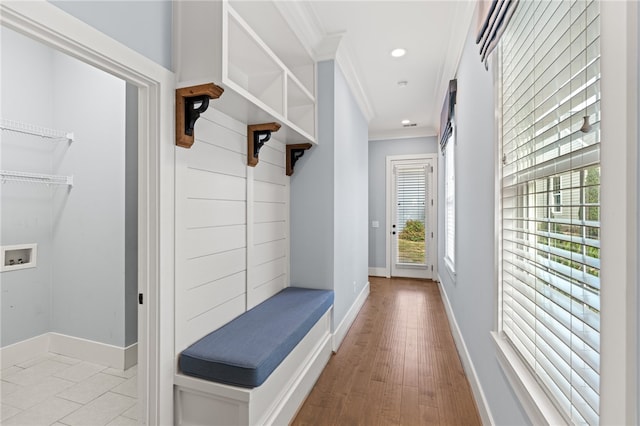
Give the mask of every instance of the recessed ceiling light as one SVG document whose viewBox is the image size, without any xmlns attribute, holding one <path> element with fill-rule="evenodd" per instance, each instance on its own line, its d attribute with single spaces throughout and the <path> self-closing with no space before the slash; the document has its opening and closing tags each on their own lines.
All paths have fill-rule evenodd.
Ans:
<svg viewBox="0 0 640 426">
<path fill-rule="evenodd" d="M 402 48 L 397 48 L 391 51 L 391 56 L 396 57 L 396 58 L 404 56 L 406 54 L 406 50 Z"/>
<path fill-rule="evenodd" d="M 408 119 L 403 119 L 401 123 L 404 125 L 407 125 L 411 123 L 412 122 Z"/>
<path fill-rule="evenodd" d="M 408 81 L 404 80 L 402 80 L 397 82 L 398 87 L 403 88 L 407 86 L 408 85 Z"/>
</svg>

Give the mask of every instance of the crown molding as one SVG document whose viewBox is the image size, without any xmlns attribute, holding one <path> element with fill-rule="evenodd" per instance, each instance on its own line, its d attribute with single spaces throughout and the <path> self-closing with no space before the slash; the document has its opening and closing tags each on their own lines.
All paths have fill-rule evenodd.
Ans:
<svg viewBox="0 0 640 426">
<path fill-rule="evenodd" d="M 412 128 L 408 128 L 377 131 L 369 132 L 369 141 L 371 141 L 401 139 L 425 137 L 437 137 L 437 131 L 431 127 L 416 127 Z"/>
<path fill-rule="evenodd" d="M 346 33 L 327 34 L 310 2 L 288 1 L 273 1 L 275 5 L 303 45 L 310 53 L 316 62 L 327 60 L 334 60 L 340 68 L 355 99 L 365 118 L 368 122 L 375 116 L 375 112 L 363 86 L 360 72 L 355 67 L 352 54 L 341 40 Z"/>
<path fill-rule="evenodd" d="M 317 60 L 316 55 L 316 47 L 320 45 L 326 36 L 326 32 L 309 2 L 303 1 L 273 1 L 273 4 L 283 17 L 309 54 Z"/>
<path fill-rule="evenodd" d="M 456 77 L 457 72 L 468 33 L 474 30 L 475 26 L 472 27 L 471 23 L 476 7 L 476 2 L 468 1 L 460 1 L 456 2 L 456 8 L 452 22 L 456 24 L 450 26 L 450 30 L 448 38 L 447 56 L 446 60 L 442 63 L 439 72 L 439 83 L 432 97 L 436 105 L 441 106 L 445 98 L 445 94 L 448 89 L 449 81 Z M 435 128 L 439 128 L 439 123 L 431 123 Z"/>
<path fill-rule="evenodd" d="M 344 44 L 338 48 L 335 59 L 343 74 L 351 91 L 367 122 L 370 122 L 376 115 L 367 95 L 360 78 L 359 79 L 360 74 L 354 65 L 353 61 L 351 60 L 352 56 Z"/>
</svg>

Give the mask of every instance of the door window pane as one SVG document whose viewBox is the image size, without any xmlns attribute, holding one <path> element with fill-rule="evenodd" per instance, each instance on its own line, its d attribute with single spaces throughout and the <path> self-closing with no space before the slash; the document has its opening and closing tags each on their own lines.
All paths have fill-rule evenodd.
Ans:
<svg viewBox="0 0 640 426">
<path fill-rule="evenodd" d="M 397 210 L 396 214 L 397 222 L 397 263 L 424 265 L 426 256 L 425 243 L 425 224 L 426 177 L 425 168 L 421 167 L 401 168 L 396 168 L 396 176 Z"/>
</svg>

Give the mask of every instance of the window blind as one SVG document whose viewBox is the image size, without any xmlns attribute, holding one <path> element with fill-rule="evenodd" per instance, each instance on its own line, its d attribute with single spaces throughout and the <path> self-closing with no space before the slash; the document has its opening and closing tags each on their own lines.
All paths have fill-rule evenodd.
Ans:
<svg viewBox="0 0 640 426">
<path fill-rule="evenodd" d="M 426 179 L 425 167 L 411 167 L 407 168 L 401 167 L 396 167 L 397 197 L 397 204 L 398 232 L 402 232 L 408 220 L 416 220 L 425 223 Z"/>
<path fill-rule="evenodd" d="M 403 239 L 404 231 L 408 224 L 412 221 L 420 222 L 423 226 L 423 229 L 426 229 L 425 202 L 427 196 L 426 189 L 426 170 L 424 166 L 418 167 L 411 165 L 395 167 L 396 180 L 397 208 L 396 214 L 397 222 L 397 231 L 399 239 Z M 399 249 L 396 261 L 398 263 L 412 263 L 425 264 L 424 256 L 420 261 L 411 258 L 411 256 L 407 255 L 406 250 Z M 422 235 L 423 247 L 424 245 L 424 235 Z"/>
<path fill-rule="evenodd" d="M 521 0 L 501 41 L 502 155 L 502 329 L 538 381 L 568 420 L 577 424 L 595 424 L 599 423 L 600 319 L 600 59 L 599 3 L 594 0 L 547 2 Z M 587 134 L 580 131 L 585 114 L 593 127 Z"/>
</svg>

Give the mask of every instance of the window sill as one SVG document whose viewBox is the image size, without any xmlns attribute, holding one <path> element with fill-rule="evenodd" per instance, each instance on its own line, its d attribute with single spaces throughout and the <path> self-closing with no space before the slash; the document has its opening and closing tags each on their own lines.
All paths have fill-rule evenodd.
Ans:
<svg viewBox="0 0 640 426">
<path fill-rule="evenodd" d="M 498 332 L 492 332 L 491 334 L 496 345 L 496 352 L 499 364 L 518 399 L 522 405 L 532 424 L 541 424 L 554 425 L 567 424 L 567 421 L 558 410 L 531 373 L 525 364 L 503 334 Z"/>
</svg>

